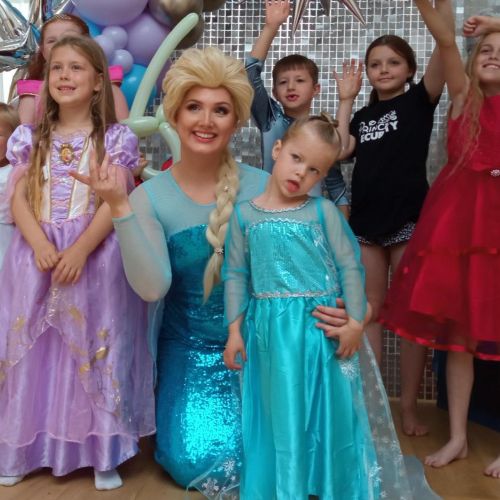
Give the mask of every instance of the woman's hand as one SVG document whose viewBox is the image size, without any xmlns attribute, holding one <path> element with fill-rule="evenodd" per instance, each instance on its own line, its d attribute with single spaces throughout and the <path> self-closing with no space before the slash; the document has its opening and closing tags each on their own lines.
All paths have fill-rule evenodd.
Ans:
<svg viewBox="0 0 500 500">
<path fill-rule="evenodd" d="M 339 341 L 339 346 L 336 352 L 337 356 L 342 359 L 350 358 L 360 349 L 363 332 L 363 324 L 350 318 L 345 325 L 337 329 L 336 335 Z"/>
<path fill-rule="evenodd" d="M 126 187 L 122 181 L 118 174 L 118 167 L 109 164 L 109 155 L 106 154 L 101 165 L 98 164 L 95 149 L 90 154 L 90 175 L 86 176 L 75 172 L 70 173 L 75 179 L 91 187 L 99 197 L 103 199 L 110 207 L 112 217 L 122 217 L 132 212 L 128 199 Z"/>
<path fill-rule="evenodd" d="M 45 239 L 38 242 L 33 245 L 34 256 L 36 265 L 39 270 L 43 272 L 50 270 L 56 266 L 60 258 L 57 250 L 55 246 L 49 241 L 45 237 Z"/>
<path fill-rule="evenodd" d="M 362 82 L 363 68 L 363 62 L 352 59 L 349 61 L 343 61 L 342 72 L 340 76 L 334 69 L 333 76 L 337 84 L 338 92 L 340 101 L 354 100 L 360 92 Z"/>
<path fill-rule="evenodd" d="M 242 370 L 242 365 L 237 363 L 236 360 L 238 354 L 241 354 L 241 358 L 244 363 L 247 359 L 246 352 L 243 339 L 239 331 L 232 331 L 229 335 L 227 343 L 223 354 L 224 362 L 227 368 L 233 370 Z"/>
<path fill-rule="evenodd" d="M 74 244 L 58 254 L 60 259 L 52 275 L 53 282 L 57 284 L 75 284 L 79 279 L 88 257 L 87 252 L 82 247 L 77 244 Z"/>
</svg>

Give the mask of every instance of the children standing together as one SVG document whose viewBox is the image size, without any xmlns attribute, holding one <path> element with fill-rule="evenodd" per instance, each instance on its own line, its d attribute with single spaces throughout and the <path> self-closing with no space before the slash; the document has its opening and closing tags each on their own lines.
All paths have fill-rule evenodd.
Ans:
<svg viewBox="0 0 500 500">
<path fill-rule="evenodd" d="M 467 455 L 467 413 L 473 379 L 472 358 L 500 360 L 495 310 L 500 294 L 500 231 L 495 215 L 499 212 L 500 152 L 500 24 L 497 19 L 475 16 L 464 24 L 464 35 L 480 37 L 464 68 L 456 42 L 450 0 L 414 0 L 437 45 L 421 80 L 415 84 L 416 58 L 407 42 L 393 34 L 380 37 L 368 46 L 364 63 L 372 91 L 370 102 L 351 117 L 354 101 L 361 88 L 363 64 L 347 60 L 336 79 L 339 98 L 336 121 L 325 113 L 310 116 L 312 101 L 320 90 L 316 63 L 297 54 L 280 59 L 273 70 L 273 100 L 265 90 L 260 74 L 273 40 L 290 13 L 290 0 L 267 0 L 265 25 L 244 66 L 214 48 L 186 50 L 166 76 L 165 114 L 180 136 L 182 156 L 178 164 L 142 185 L 129 200 L 132 174 L 139 161 L 136 136 L 117 122 L 108 69 L 101 49 L 71 17 L 44 29 L 47 44 L 55 26 L 66 31 L 44 54 L 45 74 L 39 102 L 23 100 L 19 111 L 40 123 L 20 126 L 16 111 L 3 104 L 0 113 L 0 485 L 13 486 L 37 468 L 48 467 L 58 476 L 82 467 L 93 467 L 96 489 L 114 489 L 122 484 L 115 467 L 137 453 L 139 437 L 157 433 L 156 459 L 181 485 L 195 485 L 209 498 L 219 498 L 224 491 L 213 487 L 211 463 L 230 452 L 242 459 L 240 485 L 232 475 L 225 492 L 238 490 L 242 499 L 290 498 L 307 500 L 310 494 L 323 499 L 413 498 L 377 367 L 380 362 L 382 323 L 402 337 L 401 413 L 404 433 L 417 436 L 428 433 L 415 412 L 426 347 L 448 350 L 447 375 L 450 427 L 449 442 L 424 462 L 438 468 Z M 446 83 L 451 102 L 448 125 L 448 162 L 429 191 L 425 169 L 434 111 Z M 236 163 L 227 149 L 231 136 L 251 111 L 262 136 L 263 173 Z M 156 425 L 153 398 L 153 357 L 148 350 L 146 306 L 142 300 L 160 300 L 165 308 L 153 350 L 158 346 Z M 350 215 L 342 175 L 335 162 L 355 155 Z M 241 409 L 234 402 L 232 377 L 223 365 L 242 372 Z M 499 457 L 484 472 L 500 478 Z M 312 196 L 323 190 L 329 199 Z M 362 340 L 364 330 L 373 349 Z M 394 275 L 388 293 L 389 271 Z"/>
</svg>

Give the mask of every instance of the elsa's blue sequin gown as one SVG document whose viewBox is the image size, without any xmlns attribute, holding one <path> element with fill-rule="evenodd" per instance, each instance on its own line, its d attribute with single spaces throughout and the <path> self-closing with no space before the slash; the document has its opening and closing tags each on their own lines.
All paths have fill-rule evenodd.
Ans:
<svg viewBox="0 0 500 500">
<path fill-rule="evenodd" d="M 224 367 L 222 353 L 227 337 L 227 330 L 223 325 L 223 294 L 221 285 L 215 287 L 207 303 L 203 304 L 202 280 L 206 263 L 212 251 L 205 235 L 209 214 L 215 206 L 195 203 L 180 188 L 168 170 L 143 184 L 130 197 L 135 214 L 114 221 L 121 247 L 128 279 L 136 291 L 146 299 L 153 300 L 166 295 L 163 305 L 164 309 L 157 347 L 157 372 L 156 413 L 157 431 L 155 457 L 176 482 L 185 486 L 210 467 L 221 454 L 237 449 L 240 431 L 239 416 L 235 406 L 231 380 L 234 376 Z M 240 189 L 237 200 L 249 199 L 263 191 L 268 176 L 260 170 L 242 164 L 240 168 Z"/>
<path fill-rule="evenodd" d="M 329 201 L 311 197 L 303 205 L 289 210 L 271 211 L 260 208 L 252 202 L 243 202 L 236 207 L 230 226 L 224 269 L 226 313 L 228 322 L 234 321 L 241 313 L 246 313 L 242 329 L 245 340 L 247 359 L 243 373 L 242 403 L 243 461 L 240 495 L 245 500 L 267 500 L 280 499 L 307 500 L 310 495 L 317 495 L 323 500 L 366 500 L 378 498 L 380 482 L 377 459 L 365 406 L 357 354 L 349 360 L 339 360 L 335 353 L 339 343 L 324 336 L 311 313 L 317 305 L 334 305 L 342 287 L 348 315 L 361 322 L 366 312 L 363 271 L 359 258 L 359 249 L 342 215 Z"/>
</svg>

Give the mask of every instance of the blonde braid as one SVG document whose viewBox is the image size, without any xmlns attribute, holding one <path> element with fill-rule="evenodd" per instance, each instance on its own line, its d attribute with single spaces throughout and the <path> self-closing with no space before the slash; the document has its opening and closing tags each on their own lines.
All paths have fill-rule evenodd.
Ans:
<svg viewBox="0 0 500 500">
<path fill-rule="evenodd" d="M 204 294 L 204 302 L 208 299 L 213 288 L 221 279 L 221 269 L 224 257 L 224 244 L 229 220 L 233 211 L 236 198 L 239 188 L 239 169 L 234 159 L 228 150 L 225 151 L 219 173 L 219 179 L 215 189 L 216 197 L 216 206 L 209 216 L 209 222 L 206 233 L 206 238 L 213 248 L 214 252 L 208 261 L 205 269 L 203 282 Z"/>
</svg>

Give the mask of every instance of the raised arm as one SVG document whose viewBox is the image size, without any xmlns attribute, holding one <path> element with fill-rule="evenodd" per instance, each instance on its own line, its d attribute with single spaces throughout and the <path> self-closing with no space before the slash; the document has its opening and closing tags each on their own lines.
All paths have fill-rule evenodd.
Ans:
<svg viewBox="0 0 500 500">
<path fill-rule="evenodd" d="M 259 36 L 254 43 L 250 55 L 262 61 L 266 59 L 269 50 L 282 24 L 285 23 L 290 13 L 290 0 L 265 0 L 266 11 L 265 22 L 264 26 Z"/>
<path fill-rule="evenodd" d="M 500 17 L 484 16 L 470 16 L 464 23 L 463 28 L 463 32 L 464 36 L 469 37 L 477 37 L 488 33 L 495 32 L 500 32 Z"/>
<path fill-rule="evenodd" d="M 429 60 L 424 76 L 424 85 L 430 98 L 431 102 L 436 102 L 443 91 L 445 79 L 439 46 L 437 44 Z M 451 1 L 447 0 L 436 1 L 435 7 L 438 12 L 446 23 L 449 29 L 455 33 L 455 24 Z"/>
<path fill-rule="evenodd" d="M 351 61 L 344 61 L 341 76 L 335 71 L 333 71 L 333 76 L 337 84 L 339 100 L 336 117 L 339 123 L 338 129 L 342 140 L 342 151 L 339 160 L 342 160 L 350 156 L 354 150 L 356 144 L 356 140 L 349 132 L 349 127 L 352 111 L 354 101 L 359 93 L 362 81 L 363 66 L 362 62 L 351 59 Z"/>
<path fill-rule="evenodd" d="M 446 3 L 449 8 L 449 0 L 436 0 L 436 4 L 441 4 L 439 8 L 433 7 L 429 0 L 414 0 L 415 3 L 421 14 L 424 21 L 435 40 L 440 52 L 440 59 L 443 69 L 443 73 L 453 105 L 451 117 L 456 117 L 460 115 L 462 111 L 469 84 L 461 58 L 460 52 L 455 40 L 455 32 L 450 25 L 448 17 L 440 11 L 447 8 Z"/>
</svg>

